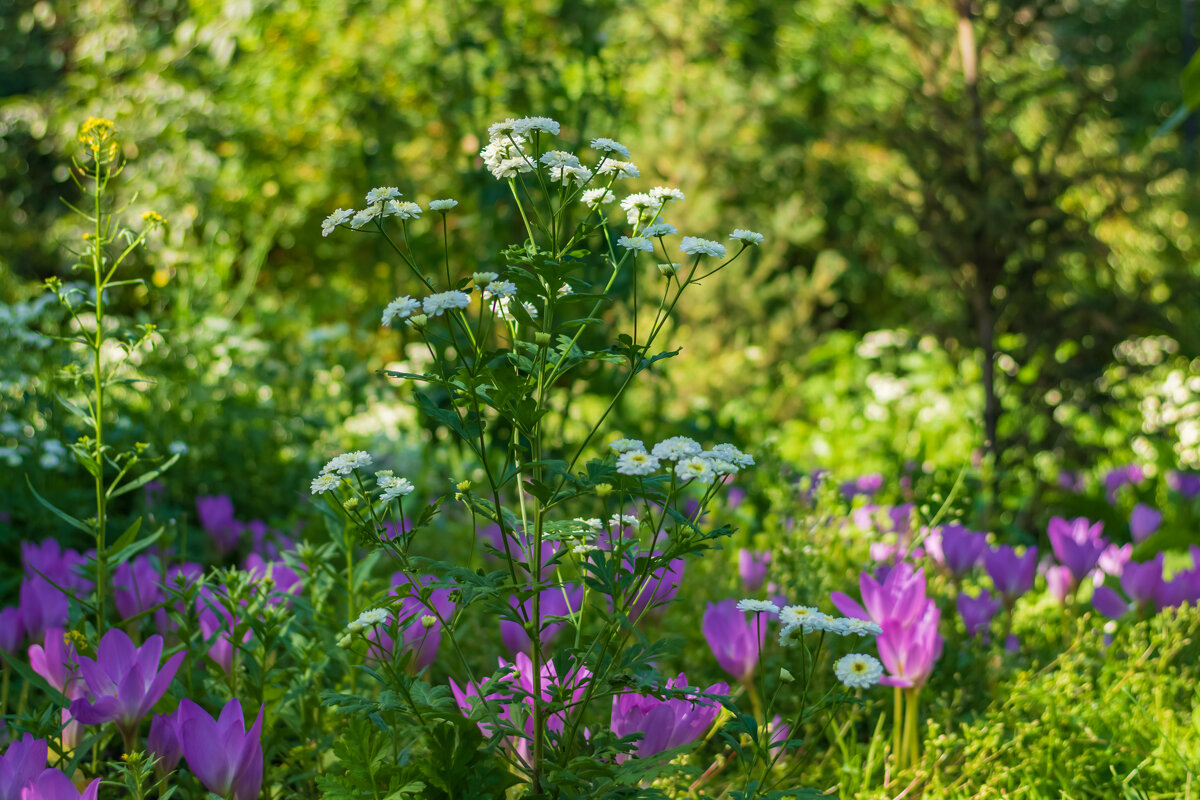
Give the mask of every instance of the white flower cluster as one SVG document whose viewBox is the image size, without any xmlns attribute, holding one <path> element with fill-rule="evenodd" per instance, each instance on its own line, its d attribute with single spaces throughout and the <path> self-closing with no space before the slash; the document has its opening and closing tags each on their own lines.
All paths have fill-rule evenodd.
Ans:
<svg viewBox="0 0 1200 800">
<path fill-rule="evenodd" d="M 385 609 L 379 608 L 374 608 L 363 611 L 357 619 L 348 624 L 346 630 L 350 632 L 359 632 L 380 625 L 384 624 L 388 621 L 389 615 Z"/>
<path fill-rule="evenodd" d="M 704 255 L 716 257 L 722 257 L 726 254 L 726 250 L 725 246 L 716 241 L 708 240 L 696 237 L 686 236 L 682 238 L 680 248 L 685 254 L 694 255 Z"/>
<path fill-rule="evenodd" d="M 483 292 L 484 299 L 493 299 L 504 298 L 514 296 L 517 292 L 517 286 L 510 281 L 504 280 L 501 281 L 493 280 Z"/>
<path fill-rule="evenodd" d="M 365 451 L 356 451 L 350 453 L 342 454 L 330 460 L 323 468 L 320 474 L 310 483 L 310 492 L 315 495 L 329 491 L 337 487 L 341 482 L 343 476 L 348 476 L 356 470 L 370 465 L 374 459 Z"/>
<path fill-rule="evenodd" d="M 391 217 L 398 217 L 403 220 L 419 218 L 422 213 L 422 208 L 418 203 L 398 200 L 403 196 L 396 187 L 377 187 L 367 192 L 365 199 L 368 207 L 357 211 L 349 209 L 339 208 L 325 218 L 322 224 L 322 236 L 328 237 L 336 228 L 348 224 L 352 229 L 359 230 L 373 220 Z M 444 211 L 457 205 L 457 201 L 447 199 L 432 201 L 429 208 L 438 211 Z"/>
<path fill-rule="evenodd" d="M 653 244 L 649 239 L 642 236 L 636 236 L 632 237 L 626 236 L 620 236 L 617 241 L 617 245 L 626 249 L 633 250 L 638 250 L 646 252 L 653 252 L 654 248 Z"/>
<path fill-rule="evenodd" d="M 322 224 L 322 236 L 327 237 L 338 227 L 348 222 L 354 217 L 355 213 L 353 209 L 338 208 L 325 219 Z"/>
<path fill-rule="evenodd" d="M 878 624 L 870 621 L 844 617 L 835 618 L 813 607 L 792 605 L 779 609 L 779 618 L 782 627 L 779 636 L 779 643 L 784 646 L 792 646 L 802 634 L 818 632 L 844 636 L 856 635 L 860 636 L 877 635 L 883 632 Z"/>
<path fill-rule="evenodd" d="M 716 477 L 735 474 L 743 468 L 754 464 L 754 458 L 728 443 L 720 444 L 705 452 L 699 443 L 688 437 L 679 436 L 669 438 L 658 443 L 648 452 L 641 440 L 619 439 L 609 445 L 618 455 L 616 469 L 618 473 L 631 476 L 644 476 L 656 473 L 661 467 L 662 462 L 675 462 L 674 470 L 677 477 L 684 482 L 695 481 L 701 484 L 711 484 Z"/>
<path fill-rule="evenodd" d="M 420 301 L 408 296 L 399 297 L 390 302 L 385 308 L 382 315 L 382 326 L 388 327 L 394 319 L 407 319 L 422 307 Z"/>
<path fill-rule="evenodd" d="M 604 188 L 596 188 L 584 191 L 581 196 L 581 201 L 590 208 L 594 208 L 602 204 L 611 203 L 615 201 L 615 196 L 613 192 Z"/>
<path fill-rule="evenodd" d="M 851 654 L 843 657 L 834 664 L 834 671 L 836 676 L 847 688 L 868 688 L 878 683 L 883 676 L 883 668 L 880 662 L 872 656 L 863 654 Z"/>
<path fill-rule="evenodd" d="M 411 202 L 401 202 L 394 200 L 389 200 L 385 205 L 382 212 L 382 217 L 396 216 L 403 220 L 419 218 L 422 212 L 421 208 L 417 203 Z"/>
<path fill-rule="evenodd" d="M 540 161 L 549 168 L 549 173 L 552 181 L 565 183 L 572 180 L 576 186 L 584 186 L 592 180 L 593 174 L 591 170 L 582 166 L 578 158 L 573 154 L 565 151 L 551 150 L 543 154 Z"/>
<path fill-rule="evenodd" d="M 532 172 L 535 168 L 535 164 L 526 153 L 524 147 L 525 137 L 511 132 L 500 134 L 500 139 L 493 135 L 492 140 L 481 150 L 479 154 L 488 170 L 498 179 L 503 180 L 516 177 L 521 174 Z"/>
<path fill-rule="evenodd" d="M 620 204 L 625 211 L 628 224 L 636 226 L 640 220 L 648 221 L 656 217 L 663 204 L 661 200 L 654 197 L 647 193 L 634 193 L 623 198 Z"/>
<path fill-rule="evenodd" d="M 385 502 L 389 502 L 397 498 L 406 496 L 412 493 L 415 489 L 414 485 L 405 478 L 397 477 L 390 471 L 381 471 L 376 473 L 377 486 L 383 491 L 379 498 Z"/>
<path fill-rule="evenodd" d="M 469 295 L 461 291 L 453 290 L 430 295 L 423 300 L 423 310 L 426 315 L 432 317 L 442 316 L 448 310 L 465 308 L 469 305 L 470 299 Z"/>
</svg>

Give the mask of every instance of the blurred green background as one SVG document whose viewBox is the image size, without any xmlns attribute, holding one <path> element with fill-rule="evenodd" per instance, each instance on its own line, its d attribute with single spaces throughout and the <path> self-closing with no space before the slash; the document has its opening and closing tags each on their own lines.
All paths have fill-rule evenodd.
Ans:
<svg viewBox="0 0 1200 800">
<path fill-rule="evenodd" d="M 352 443 L 420 459 L 440 432 L 421 428 L 403 392 L 378 376 L 379 369 L 417 356 L 378 324 L 380 309 L 408 283 L 375 237 L 320 236 L 320 220 L 377 185 L 398 185 L 408 199 L 459 198 L 450 233 L 460 273 L 485 268 L 521 231 L 501 185 L 478 166 L 487 124 L 507 116 L 546 115 L 561 121 L 566 150 L 603 135 L 625 142 L 644 176 L 630 190 L 667 183 L 688 194 L 671 216 L 683 233 L 724 239 L 726 223 L 761 231 L 768 237 L 753 259 L 719 275 L 682 307 L 673 337 L 685 352 L 619 408 L 612 428 L 634 436 L 671 426 L 724 432 L 753 452 L 773 448 L 796 470 L 829 469 L 839 476 L 920 471 L 947 486 L 967 466 L 970 504 L 987 525 L 1023 529 L 1040 516 L 1062 469 L 1098 470 L 1136 460 L 1157 471 L 1200 468 L 1200 310 L 1194 120 L 1154 136 L 1181 105 L 1190 0 L 912 0 L 483 2 L 83 0 L 11 0 L 0 20 L 0 475 L 7 524 L 26 531 L 47 521 L 22 489 L 26 478 L 55 497 L 84 488 L 54 443 L 76 437 L 52 398 L 64 353 L 47 345 L 63 319 L 39 297 L 45 277 L 72 278 L 69 160 L 77 128 L 89 114 L 115 120 L 129 161 L 120 186 L 134 213 L 153 208 L 169 222 L 136 269 L 148 286 L 110 298 L 131 321 L 156 320 L 164 338 L 121 403 L 130 413 L 120 437 L 191 448 L 166 484 L 169 501 L 189 509 L 196 494 L 231 493 L 242 517 L 290 517 L 317 464 Z M 416 248 L 440 248 L 438 236 L 417 237 Z M 580 381 L 579 396 L 607 388 Z"/>
</svg>

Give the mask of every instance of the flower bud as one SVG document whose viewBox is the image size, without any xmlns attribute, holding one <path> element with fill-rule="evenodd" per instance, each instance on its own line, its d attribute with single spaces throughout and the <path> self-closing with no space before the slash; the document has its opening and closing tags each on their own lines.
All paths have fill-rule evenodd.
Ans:
<svg viewBox="0 0 1200 800">
<path fill-rule="evenodd" d="M 606 483 L 600 483 L 595 486 L 595 492 L 598 498 L 604 498 L 610 495 L 613 491 L 613 485 Z"/>
<path fill-rule="evenodd" d="M 408 319 L 407 324 L 415 330 L 422 330 L 428 322 L 428 317 L 424 314 L 415 314 Z"/>
<path fill-rule="evenodd" d="M 434 627 L 437 623 L 436 617 L 429 615 L 423 615 L 420 619 L 421 626 L 427 630 Z"/>
<path fill-rule="evenodd" d="M 465 492 L 469 491 L 472 485 L 471 480 L 462 480 L 456 484 L 456 489 L 460 492 Z"/>
<path fill-rule="evenodd" d="M 663 277 L 670 277 L 676 275 L 679 268 L 679 264 L 674 262 L 669 263 L 659 263 L 657 266 L 658 270 Z"/>
<path fill-rule="evenodd" d="M 548 346 L 551 342 L 552 338 L 550 333 L 538 331 L 534 335 L 534 340 L 537 345 L 541 347 Z"/>
<path fill-rule="evenodd" d="M 780 680 L 785 683 L 793 683 L 795 679 L 791 672 L 785 668 L 780 668 L 779 676 Z"/>
</svg>

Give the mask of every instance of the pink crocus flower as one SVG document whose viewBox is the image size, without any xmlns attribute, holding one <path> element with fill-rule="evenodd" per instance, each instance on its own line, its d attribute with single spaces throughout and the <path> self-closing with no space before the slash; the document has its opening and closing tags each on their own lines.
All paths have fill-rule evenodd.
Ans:
<svg viewBox="0 0 1200 800">
<path fill-rule="evenodd" d="M 612 732 L 620 738 L 642 732 L 643 738 L 634 746 L 633 757 L 645 758 L 695 741 L 711 726 L 720 710 L 720 705 L 716 701 L 699 698 L 691 700 L 681 698 L 660 700 L 650 696 L 633 693 L 623 693 L 614 697 L 610 725 Z M 681 672 L 676 678 L 667 681 L 666 688 L 683 688 L 689 686 L 685 674 Z M 729 691 L 728 684 L 718 683 L 704 690 L 705 694 L 726 695 Z"/>
<path fill-rule="evenodd" d="M 21 800 L 22 790 L 42 774 L 47 768 L 48 747 L 45 740 L 34 738 L 27 732 L 21 739 L 12 742 L 0 759 L 0 800 Z"/>
<path fill-rule="evenodd" d="M 79 791 L 71 780 L 67 776 L 57 769 L 45 769 L 41 774 L 20 791 L 19 800 L 97 800 L 100 782 L 100 778 L 93 779 L 83 792 Z"/>
<path fill-rule="evenodd" d="M 765 631 L 765 621 L 757 613 L 749 621 L 745 612 L 738 610 L 736 600 L 728 598 L 715 604 L 708 602 L 702 623 L 702 631 L 718 664 L 736 680 L 745 683 L 752 676 L 758 661 L 762 638 Z"/>
<path fill-rule="evenodd" d="M 876 640 L 881 661 L 889 674 L 883 677 L 880 682 L 885 685 L 907 688 L 919 688 L 924 685 L 942 652 L 943 638 L 938 631 L 940 612 L 933 600 L 928 600 L 918 618 L 908 625 L 903 625 L 898 619 L 887 619 L 881 625 L 883 630 Z"/>
<path fill-rule="evenodd" d="M 195 703 L 187 699 L 181 701 L 179 709 L 179 732 L 183 753 L 192 772 L 209 791 L 229 800 L 258 800 L 263 778 L 263 752 L 260 739 L 263 720 L 262 706 L 253 725 L 247 731 L 240 701 L 233 697 L 225 706 L 216 720 Z"/>
</svg>

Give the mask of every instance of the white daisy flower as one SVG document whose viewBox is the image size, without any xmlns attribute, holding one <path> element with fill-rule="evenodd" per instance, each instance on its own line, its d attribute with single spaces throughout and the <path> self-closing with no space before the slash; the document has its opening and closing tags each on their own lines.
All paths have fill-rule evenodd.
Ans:
<svg viewBox="0 0 1200 800">
<path fill-rule="evenodd" d="M 627 514 L 613 514 L 609 520 L 609 527 L 615 529 L 630 526 L 636 526 L 640 523 L 636 516 Z"/>
<path fill-rule="evenodd" d="M 612 153 L 617 155 L 624 159 L 629 158 L 629 150 L 622 144 L 612 139 L 603 137 L 592 139 L 590 145 L 591 149 L 605 153 Z"/>
<path fill-rule="evenodd" d="M 490 170 L 497 179 L 511 179 L 515 178 L 519 175 L 531 172 L 534 169 L 527 159 L 523 157 L 516 157 L 503 160 Z"/>
<path fill-rule="evenodd" d="M 745 453 L 730 443 L 722 443 L 714 446 L 709 453 L 714 457 L 731 462 L 740 467 L 755 466 L 755 461 L 753 456 Z"/>
<path fill-rule="evenodd" d="M 737 610 L 759 613 L 777 613 L 781 610 L 775 603 L 763 600 L 744 599 L 737 602 Z"/>
<path fill-rule="evenodd" d="M 422 209 L 417 203 L 405 201 L 401 202 L 394 200 L 389 200 L 386 204 L 383 213 L 383 217 L 396 216 L 403 220 L 419 218 L 422 213 Z"/>
<path fill-rule="evenodd" d="M 366 202 L 368 205 L 373 204 L 387 200 L 396 199 L 402 196 L 397 187 L 376 187 L 368 192 L 366 196 Z"/>
<path fill-rule="evenodd" d="M 620 205 L 626 211 L 628 224 L 635 225 L 644 217 L 651 218 L 661 209 L 661 202 L 645 193 L 634 193 L 623 198 Z"/>
<path fill-rule="evenodd" d="M 628 438 L 620 438 L 610 443 L 609 446 L 615 453 L 620 454 L 632 451 L 638 451 L 645 452 L 646 449 L 644 443 L 640 440 Z"/>
<path fill-rule="evenodd" d="M 640 236 L 631 237 L 627 236 L 621 236 L 617 241 L 617 245 L 626 249 L 633 250 L 638 250 L 646 252 L 653 252 L 653 243 L 647 238 Z"/>
<path fill-rule="evenodd" d="M 357 624 L 359 630 L 369 627 L 384 624 L 388 621 L 389 615 L 385 609 L 379 608 L 364 610 L 355 621 L 351 625 Z"/>
<path fill-rule="evenodd" d="M 382 315 L 382 326 L 389 327 L 394 318 L 403 320 L 408 318 L 415 312 L 421 308 L 421 302 L 409 296 L 403 297 L 399 297 L 390 302 L 385 308 Z"/>
<path fill-rule="evenodd" d="M 591 181 L 593 177 L 592 171 L 585 167 L 579 166 L 561 166 L 554 167 L 549 170 L 551 180 L 555 182 L 565 183 L 569 181 L 574 183 L 577 187 L 585 185 Z"/>
<path fill-rule="evenodd" d="M 683 201 L 685 197 L 684 193 L 679 189 L 671 187 L 658 186 L 650 190 L 649 195 L 661 203 L 668 200 L 675 201 Z"/>
<path fill-rule="evenodd" d="M 310 489 L 313 495 L 321 494 L 337 487 L 341 481 L 340 477 L 335 474 L 329 473 L 323 473 L 311 482 Z"/>
<path fill-rule="evenodd" d="M 467 308 L 470 301 L 469 295 L 460 291 L 452 290 L 427 296 L 423 302 L 423 310 L 426 315 L 432 317 L 441 316 L 446 310 Z"/>
<path fill-rule="evenodd" d="M 651 454 L 662 460 L 669 461 L 676 461 L 688 456 L 699 455 L 702 451 L 701 445 L 689 437 L 675 436 L 664 440 L 656 444 L 651 450 Z"/>
<path fill-rule="evenodd" d="M 437 212 L 444 212 L 454 208 L 458 205 L 458 201 L 453 199 L 436 199 L 429 202 L 429 210 Z"/>
<path fill-rule="evenodd" d="M 618 458 L 616 464 L 616 469 L 618 473 L 631 476 L 644 476 L 653 474 L 661 467 L 658 459 L 648 454 L 643 450 L 631 450 L 621 454 Z"/>
<path fill-rule="evenodd" d="M 377 479 L 377 484 L 382 491 L 381 498 L 384 502 L 389 502 L 398 498 L 406 496 L 412 493 L 415 489 L 414 485 L 407 479 L 393 476 L 385 476 Z"/>
<path fill-rule="evenodd" d="M 515 121 L 514 128 L 517 133 L 526 136 L 530 133 L 535 132 L 547 133 L 555 135 L 558 135 L 560 131 L 560 126 L 558 122 L 548 117 L 525 117 Z"/>
<path fill-rule="evenodd" d="M 581 196 L 581 201 L 587 206 L 593 208 L 601 204 L 611 203 L 615 201 L 615 196 L 612 191 L 604 188 L 597 188 L 584 191 Z"/>
<path fill-rule="evenodd" d="M 741 241 L 748 245 L 760 245 L 765 237 L 760 233 L 744 229 L 735 229 L 729 238 Z"/>
<path fill-rule="evenodd" d="M 551 150 L 544 153 L 539 160 L 544 165 L 551 168 L 562 167 L 576 167 L 580 166 L 580 161 L 575 155 L 569 152 L 560 150 Z"/>
<path fill-rule="evenodd" d="M 630 162 L 610 160 L 605 160 L 597 169 L 598 174 L 614 174 L 620 178 L 635 178 L 640 176 L 640 172 L 636 165 Z"/>
<path fill-rule="evenodd" d="M 352 229 L 360 229 L 380 215 L 382 206 L 378 204 L 368 207 L 355 213 L 349 223 Z"/>
<path fill-rule="evenodd" d="M 717 476 L 710 461 L 700 456 L 690 456 L 679 461 L 675 468 L 675 472 L 679 479 L 685 481 L 694 480 L 702 484 L 709 484 Z"/>
<path fill-rule="evenodd" d="M 322 236 L 327 237 L 339 226 L 349 221 L 355 214 L 352 209 L 339 208 L 326 217 L 322 224 Z"/>
<path fill-rule="evenodd" d="M 492 281 L 484 291 L 483 294 L 486 299 L 493 299 L 514 296 L 517 292 L 517 286 L 510 281 L 504 280 L 500 281 Z"/>
<path fill-rule="evenodd" d="M 811 632 L 819 622 L 830 617 L 814 607 L 790 605 L 783 607 L 780 611 L 780 623 L 786 627 L 799 627 L 804 628 L 806 632 Z"/>
<path fill-rule="evenodd" d="M 706 255 L 716 257 L 721 257 L 726 254 L 726 250 L 725 246 L 717 242 L 696 237 L 684 236 L 681 242 L 680 248 L 682 252 L 691 255 Z"/>
<path fill-rule="evenodd" d="M 659 222 L 646 226 L 641 233 L 646 237 L 657 237 L 677 234 L 677 229 L 672 224 L 664 222 Z"/>
<path fill-rule="evenodd" d="M 878 683 L 883 674 L 883 668 L 880 662 L 872 656 L 863 654 L 851 654 L 843 657 L 835 663 L 834 670 L 836 677 L 846 686 L 850 688 L 868 688 Z"/>
<path fill-rule="evenodd" d="M 882 629 L 880 625 L 873 621 L 854 618 L 841 618 L 842 626 L 845 631 L 845 635 L 858 635 L 864 637 L 870 635 L 877 636 L 882 634 Z"/>
<path fill-rule="evenodd" d="M 474 272 L 472 275 L 472 280 L 474 284 L 482 288 L 487 286 L 498 279 L 499 275 L 495 272 L 484 271 L 480 272 Z"/>
</svg>

